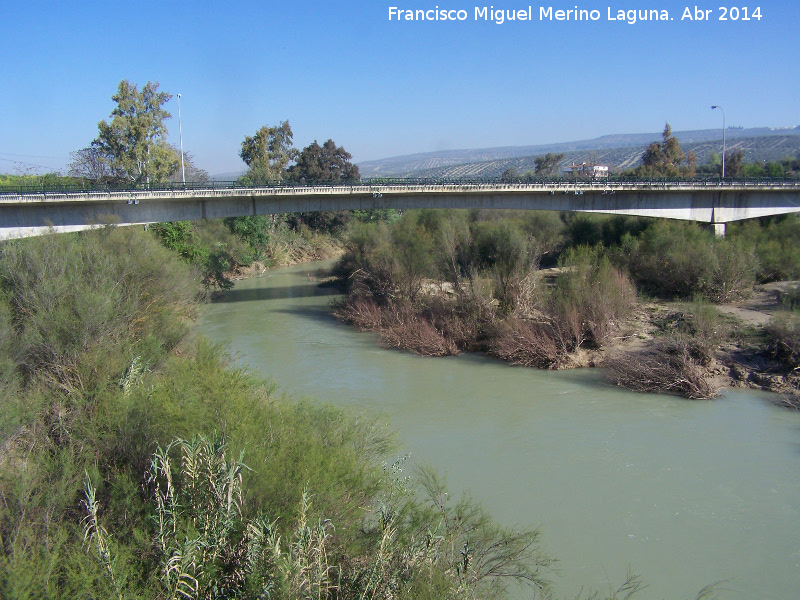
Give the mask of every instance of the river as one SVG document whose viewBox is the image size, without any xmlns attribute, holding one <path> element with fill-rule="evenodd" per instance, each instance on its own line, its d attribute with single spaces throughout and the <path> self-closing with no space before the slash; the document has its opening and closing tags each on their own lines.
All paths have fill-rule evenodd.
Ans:
<svg viewBox="0 0 800 600">
<path fill-rule="evenodd" d="M 547 371 L 515 367 L 481 356 L 426 358 L 378 347 L 372 334 L 357 332 L 331 318 L 328 306 L 336 291 L 315 286 L 316 263 L 275 270 L 241 282 L 205 310 L 199 329 L 211 339 L 226 342 L 241 362 L 273 380 L 288 393 L 387 416 L 414 462 L 430 463 L 446 474 L 451 492 L 469 490 L 502 524 L 542 527 L 544 549 L 559 559 L 555 588 L 559 596 L 574 597 L 582 587 L 604 590 L 623 582 L 629 567 L 649 585 L 639 598 L 692 599 L 703 586 L 717 582 L 720 599 L 786 600 L 800 597 L 800 414 L 771 406 L 766 394 L 731 389 L 714 401 L 690 401 L 669 396 L 636 394 L 606 385 L 599 370 Z"/>
</svg>

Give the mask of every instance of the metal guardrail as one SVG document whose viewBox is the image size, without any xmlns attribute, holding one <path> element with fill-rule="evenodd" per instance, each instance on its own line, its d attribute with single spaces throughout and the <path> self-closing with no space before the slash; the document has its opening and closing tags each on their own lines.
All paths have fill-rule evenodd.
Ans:
<svg viewBox="0 0 800 600">
<path fill-rule="evenodd" d="M 442 179 L 420 178 L 371 178 L 354 181 L 325 182 L 307 181 L 296 182 L 284 180 L 270 181 L 256 185 L 243 183 L 239 181 L 222 181 L 157 184 L 131 186 L 125 185 L 83 183 L 72 185 L 38 185 L 7 187 L 0 187 L 0 195 L 29 195 L 143 192 L 182 192 L 220 190 L 269 189 L 319 189 L 348 187 L 352 188 L 384 186 L 464 186 L 499 189 L 511 185 L 524 185 L 550 187 L 574 186 L 596 188 L 630 185 L 635 187 L 690 186 L 718 187 L 757 186 L 800 188 L 800 180 L 779 178 L 723 179 L 718 178 L 696 179 L 641 179 L 629 177 L 612 177 L 608 179 L 541 178 L 533 179 L 522 178 L 513 180 L 493 179 Z"/>
</svg>

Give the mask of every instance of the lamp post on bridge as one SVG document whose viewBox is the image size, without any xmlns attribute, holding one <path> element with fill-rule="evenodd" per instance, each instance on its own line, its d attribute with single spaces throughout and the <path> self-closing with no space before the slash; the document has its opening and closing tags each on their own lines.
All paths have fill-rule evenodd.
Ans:
<svg viewBox="0 0 800 600">
<path fill-rule="evenodd" d="M 722 165 L 722 179 L 726 178 L 725 177 L 725 113 L 722 107 L 717 105 L 713 105 L 710 109 L 721 109 L 723 116 L 723 125 L 722 129 L 723 139 L 723 144 Z"/>
<path fill-rule="evenodd" d="M 179 113 L 179 131 L 180 143 L 181 159 L 182 181 L 184 188 L 186 183 L 185 179 L 184 156 L 183 150 L 182 135 L 181 105 L 180 101 L 181 97 L 180 93 L 177 94 Z"/>
</svg>

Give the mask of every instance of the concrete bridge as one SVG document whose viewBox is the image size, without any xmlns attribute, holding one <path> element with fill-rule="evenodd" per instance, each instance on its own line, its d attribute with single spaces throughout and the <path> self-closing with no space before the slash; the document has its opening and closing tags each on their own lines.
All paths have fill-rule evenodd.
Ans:
<svg viewBox="0 0 800 600">
<path fill-rule="evenodd" d="M 608 181 L 470 182 L 456 181 L 392 180 L 322 185 L 283 184 L 245 188 L 232 183 L 219 183 L 197 188 L 180 184 L 160 189 L 104 190 L 29 190 L 0 193 L 0 239 L 36 235 L 49 231 L 74 231 L 105 223 L 117 223 L 123 225 L 285 213 L 360 209 L 467 208 L 571 211 L 616 214 L 690 220 L 712 224 L 718 235 L 724 235 L 726 222 L 800 211 L 800 181 Z"/>
</svg>

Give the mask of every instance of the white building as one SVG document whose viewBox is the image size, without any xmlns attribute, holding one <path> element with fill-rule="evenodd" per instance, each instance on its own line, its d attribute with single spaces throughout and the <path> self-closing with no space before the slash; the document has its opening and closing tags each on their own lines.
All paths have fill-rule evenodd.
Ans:
<svg viewBox="0 0 800 600">
<path fill-rule="evenodd" d="M 563 172 L 563 177 L 586 178 L 596 179 L 599 178 L 608 178 L 609 174 L 609 166 L 587 164 L 586 162 L 585 162 L 578 165 L 574 164 L 565 168 Z"/>
</svg>

